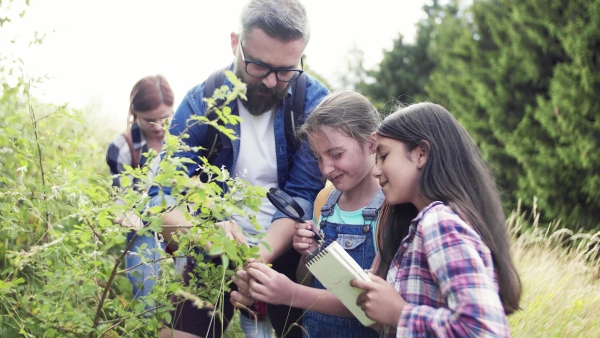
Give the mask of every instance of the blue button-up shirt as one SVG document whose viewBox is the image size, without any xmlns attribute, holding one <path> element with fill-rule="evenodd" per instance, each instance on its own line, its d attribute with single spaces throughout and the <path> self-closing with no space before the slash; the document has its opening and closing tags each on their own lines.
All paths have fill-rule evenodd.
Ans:
<svg viewBox="0 0 600 338">
<path fill-rule="evenodd" d="M 291 196 L 303 208 L 305 219 L 310 219 L 312 215 L 313 204 L 317 194 L 324 187 L 324 182 L 315 158 L 306 141 L 302 143 L 295 154 L 290 154 L 284 131 L 284 106 L 287 100 L 279 104 L 276 108 L 274 123 L 274 129 L 276 150 L 278 184 L 279 188 Z M 186 123 L 191 116 L 198 115 L 202 116 L 206 114 L 206 104 L 203 100 L 204 95 L 205 81 L 190 90 L 183 99 L 172 119 L 169 130 L 172 135 L 179 135 L 187 129 Z M 308 116 L 313 109 L 330 92 L 321 83 L 307 74 L 304 119 Z M 224 147 L 211 164 L 219 167 L 224 167 L 230 172 L 234 172 L 240 149 L 240 138 L 231 142 L 231 147 Z M 199 123 L 187 130 L 190 137 L 183 140 L 185 144 L 191 147 L 211 148 L 207 139 L 208 129 L 212 127 Z M 200 163 L 199 157 L 204 154 L 194 151 L 176 153 L 176 156 L 188 158 L 195 162 L 186 164 L 188 175 L 192 176 L 196 174 Z M 149 192 L 150 197 L 158 196 L 159 187 L 152 187 Z M 235 131 L 236 135 L 241 134 L 239 125 L 225 125 Z M 274 214 L 273 221 L 287 216 L 278 211 Z M 233 84 L 226 78 L 224 84 L 231 89 Z M 237 104 L 237 100 L 229 104 L 233 112 Z M 165 187 L 164 194 L 169 194 L 170 190 Z M 291 85 L 287 95 L 291 95 Z M 229 69 L 234 69 L 232 64 Z"/>
</svg>

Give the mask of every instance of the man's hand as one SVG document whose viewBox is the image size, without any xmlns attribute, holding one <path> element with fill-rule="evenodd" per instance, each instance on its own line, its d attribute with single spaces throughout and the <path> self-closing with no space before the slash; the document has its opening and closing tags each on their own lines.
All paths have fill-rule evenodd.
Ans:
<svg viewBox="0 0 600 338">
<path fill-rule="evenodd" d="M 240 228 L 234 220 L 229 220 L 231 221 L 223 221 L 215 223 L 216 225 L 220 227 L 225 231 L 226 235 L 229 239 L 236 240 L 238 244 L 247 244 L 247 242 L 246 238 L 242 232 L 241 233 Z"/>
<path fill-rule="evenodd" d="M 237 302 L 249 307 L 255 303 L 255 301 L 250 295 L 250 287 L 249 283 L 251 276 L 244 270 L 238 270 L 235 276 L 232 276 L 232 281 L 236 284 L 238 291 L 232 291 L 230 297 L 230 302 L 235 306 Z"/>
<path fill-rule="evenodd" d="M 140 229 L 144 227 L 143 223 L 139 216 L 133 212 L 127 212 L 129 213 L 122 214 L 118 216 L 115 220 L 115 223 L 120 224 L 120 225 L 130 229 L 135 230 Z"/>
<path fill-rule="evenodd" d="M 358 296 L 356 304 L 359 305 L 368 317 L 380 324 L 388 325 L 396 327 L 403 309 L 408 303 L 402 297 L 391 284 L 378 276 L 369 273 L 370 281 L 355 279 L 349 283 L 353 286 L 366 290 Z"/>
<path fill-rule="evenodd" d="M 188 229 L 194 225 L 191 222 L 187 220 L 185 215 L 181 210 L 175 209 L 163 215 L 163 227 L 162 234 L 166 242 L 173 251 L 177 250 L 178 246 L 172 239 L 173 234 L 178 232 L 187 233 Z M 245 236 L 240 230 L 240 228 L 235 221 L 223 221 L 215 223 L 215 224 L 224 230 L 228 238 L 235 240 L 240 244 L 247 243 Z M 210 250 L 210 243 L 208 243 L 205 249 Z"/>
</svg>

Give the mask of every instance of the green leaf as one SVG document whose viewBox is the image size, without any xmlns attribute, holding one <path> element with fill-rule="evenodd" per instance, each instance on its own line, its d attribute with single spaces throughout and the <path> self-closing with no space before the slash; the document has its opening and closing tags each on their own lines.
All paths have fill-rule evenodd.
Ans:
<svg viewBox="0 0 600 338">
<path fill-rule="evenodd" d="M 221 258 L 223 267 L 228 267 L 230 262 L 228 255 L 222 255 Z"/>
<path fill-rule="evenodd" d="M 208 255 L 213 256 L 215 256 L 223 254 L 224 250 L 224 247 L 221 245 L 217 245 L 213 244 L 210 248 Z"/>
<path fill-rule="evenodd" d="M 43 337 L 48 338 L 56 337 L 57 331 L 53 328 L 49 328 L 44 332 Z"/>
</svg>

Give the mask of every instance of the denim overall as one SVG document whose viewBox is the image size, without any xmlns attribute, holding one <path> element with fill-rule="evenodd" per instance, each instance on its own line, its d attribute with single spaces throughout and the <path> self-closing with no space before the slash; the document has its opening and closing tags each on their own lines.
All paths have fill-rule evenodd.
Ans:
<svg viewBox="0 0 600 338">
<path fill-rule="evenodd" d="M 377 192 L 369 204 L 363 209 L 362 213 L 364 220 L 362 224 L 339 224 L 330 222 L 326 219 L 333 214 L 335 205 L 341 195 L 340 191 L 333 189 L 321 211 L 320 229 L 325 243 L 337 241 L 363 269 L 369 269 L 376 254 L 374 246 L 374 236 L 378 215 L 385 198 L 381 190 Z M 312 338 L 325 338 L 329 337 L 352 338 L 379 337 L 376 331 L 362 325 L 355 317 L 339 317 L 322 314 L 308 309 L 303 316 L 303 326 Z M 315 278 L 312 287 L 323 289 L 326 288 Z"/>
</svg>

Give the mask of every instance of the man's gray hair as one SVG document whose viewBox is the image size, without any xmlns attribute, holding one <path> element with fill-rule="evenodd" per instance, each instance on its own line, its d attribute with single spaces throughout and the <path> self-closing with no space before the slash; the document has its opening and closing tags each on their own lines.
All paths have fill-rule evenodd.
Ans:
<svg viewBox="0 0 600 338">
<path fill-rule="evenodd" d="M 310 28 L 305 7 L 299 0 L 250 0 L 243 9 L 240 16 L 240 40 L 245 41 L 254 28 L 259 28 L 265 32 L 269 36 L 285 42 L 295 41 L 303 38 L 306 46 L 310 38 Z"/>
</svg>

